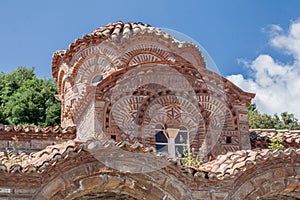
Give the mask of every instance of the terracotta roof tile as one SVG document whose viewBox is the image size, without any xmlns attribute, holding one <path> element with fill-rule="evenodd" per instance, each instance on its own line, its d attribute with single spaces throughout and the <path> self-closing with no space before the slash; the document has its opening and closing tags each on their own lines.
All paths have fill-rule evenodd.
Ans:
<svg viewBox="0 0 300 200">
<path fill-rule="evenodd" d="M 30 153 L 32 154 L 27 154 L 23 152 L 19 153 L 15 152 L 0 152 L 0 171 L 4 172 L 13 173 L 17 172 L 28 173 L 33 173 L 31 172 L 39 173 L 50 163 L 58 159 L 62 159 L 67 157 L 68 153 L 72 151 L 79 152 L 82 147 L 79 142 L 72 141 L 68 141 L 63 143 L 47 147 L 47 148 L 38 152 Z"/>
<path fill-rule="evenodd" d="M 282 143 L 286 148 L 291 147 L 296 148 L 300 148 L 300 130 L 285 130 L 265 129 L 253 129 L 251 130 L 250 131 L 250 137 L 252 149 L 259 148 L 268 148 L 271 139 L 277 136 L 278 136 L 282 137 L 283 141 Z"/>
<path fill-rule="evenodd" d="M 44 128 L 39 126 L 33 127 L 35 126 L 22 126 L 6 125 L 0 124 L 0 140 L 14 140 L 14 138 L 20 140 L 24 139 L 28 140 L 33 139 L 39 139 L 41 140 L 46 139 L 50 139 L 54 141 L 58 140 L 63 140 L 68 141 L 66 140 L 74 139 L 76 136 L 76 127 L 71 127 L 63 128 L 59 126 L 51 127 L 46 127 Z"/>
<path fill-rule="evenodd" d="M 42 173 L 46 168 L 48 166 L 52 165 L 55 161 L 59 159 L 63 159 L 67 158 L 70 153 L 79 153 L 83 150 L 89 151 L 99 145 L 99 141 L 95 140 L 91 141 L 91 140 L 84 143 L 72 140 L 70 141 L 55 145 L 48 146 L 48 147 L 40 151 L 28 154 L 24 152 L 19 153 L 10 151 L 4 152 L 0 152 L 0 171 L 10 173 L 14 173 L 18 172 L 25 173 Z M 138 143 L 131 144 L 127 142 L 117 143 L 113 141 L 109 141 L 104 145 L 100 145 L 105 148 L 114 147 L 119 147 L 119 149 L 131 152 L 139 152 L 141 153 L 152 152 L 155 150 L 152 148 L 145 148 L 142 144 Z"/>
<path fill-rule="evenodd" d="M 71 140 L 73 141 L 70 141 L 55 145 L 50 146 L 40 151 L 31 154 L 10 152 L 0 152 L 0 171 L 11 173 L 21 172 L 24 173 L 41 173 L 49 166 L 55 164 L 56 160 L 67 158 L 70 153 L 80 153 L 82 150 L 91 152 L 99 145 L 104 148 L 118 147 L 123 150 L 130 152 L 146 153 L 156 151 L 152 148 L 146 148 L 140 143 L 131 144 L 127 142 L 117 143 L 113 141 L 109 141 L 102 145 L 100 141 L 92 140 L 83 143 Z M 184 169 L 191 169 L 195 171 L 194 176 L 195 176 L 218 180 L 233 178 L 240 173 L 258 164 L 263 163 L 271 159 L 283 159 L 291 155 L 300 156 L 300 149 L 289 148 L 283 151 L 281 150 L 275 150 L 275 151 L 267 149 L 253 150 L 244 150 L 233 152 L 229 152 L 224 155 L 220 155 L 214 160 L 203 164 L 199 167 L 186 167 L 180 166 Z"/>
<path fill-rule="evenodd" d="M 235 152 L 230 152 L 224 155 L 220 155 L 214 160 L 203 164 L 197 168 L 192 168 L 196 170 L 195 176 L 206 177 L 219 180 L 231 178 L 235 176 L 240 172 L 244 171 L 250 168 L 259 163 L 262 163 L 266 161 L 274 158 L 283 159 L 293 154 L 296 156 L 300 156 L 300 149 L 289 148 L 285 150 L 275 150 L 275 151 L 267 149 L 257 150 L 258 151 L 252 150 L 243 150 Z"/>
</svg>

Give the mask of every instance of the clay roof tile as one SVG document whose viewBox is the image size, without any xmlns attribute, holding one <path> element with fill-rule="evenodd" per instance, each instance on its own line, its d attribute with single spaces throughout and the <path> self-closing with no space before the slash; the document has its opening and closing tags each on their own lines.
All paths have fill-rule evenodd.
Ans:
<svg viewBox="0 0 300 200">
<path fill-rule="evenodd" d="M 73 139 L 76 137 L 76 127 L 69 127 L 63 128 L 59 126 L 51 127 L 46 127 L 44 128 L 39 126 L 35 127 L 31 126 L 20 126 L 6 125 L 0 124 L 0 140 L 23 140 L 23 137 L 25 140 L 32 139 L 37 139 L 37 138 L 41 140 L 46 139 L 50 139 L 53 141 L 64 141 L 68 140 Z"/>
<path fill-rule="evenodd" d="M 283 140 L 282 144 L 287 148 L 291 147 L 298 148 L 300 147 L 300 131 L 296 130 L 295 131 L 285 130 L 265 129 L 254 129 L 250 130 L 250 139 L 252 147 L 252 149 L 259 148 L 268 148 L 270 141 L 274 138 L 278 136 L 280 136 Z"/>
<path fill-rule="evenodd" d="M 153 33 L 160 37 L 163 37 L 167 39 L 170 39 L 172 43 L 177 44 L 178 47 L 190 47 L 195 45 L 189 42 L 179 42 L 175 39 L 171 40 L 172 37 L 158 28 L 152 27 L 148 24 L 146 24 L 139 22 L 138 23 L 132 22 L 125 22 L 120 21 L 115 23 L 110 23 L 105 26 L 96 29 L 89 34 L 83 36 L 82 39 L 79 39 L 69 45 L 69 50 L 59 51 L 55 52 L 52 58 L 52 74 L 54 78 L 58 77 L 59 66 L 61 62 L 69 62 L 74 53 L 80 51 L 81 48 L 90 44 L 90 42 L 96 43 L 101 42 L 107 39 L 118 40 L 128 39 L 133 35 L 149 33 L 151 34 Z"/>
<path fill-rule="evenodd" d="M 239 173 L 246 170 L 254 167 L 255 165 L 262 164 L 267 160 L 278 159 L 285 159 L 292 156 L 300 156 L 300 149 L 289 148 L 284 150 L 272 150 L 268 149 L 252 150 L 243 150 L 235 152 L 230 152 L 224 155 L 219 156 L 214 160 L 203 164 L 197 168 L 194 168 L 198 171 L 194 174 L 202 174 L 198 172 L 207 173 L 209 176 L 207 177 L 212 177 L 216 176 L 218 180 L 219 179 L 227 179 L 231 177 L 235 177 Z M 228 160 L 224 161 L 224 159 L 225 158 Z"/>
</svg>

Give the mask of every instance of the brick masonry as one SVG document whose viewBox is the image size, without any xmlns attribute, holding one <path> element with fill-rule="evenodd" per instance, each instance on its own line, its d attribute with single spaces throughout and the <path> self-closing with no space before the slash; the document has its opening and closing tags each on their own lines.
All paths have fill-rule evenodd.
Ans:
<svg viewBox="0 0 300 200">
<path fill-rule="evenodd" d="M 284 138 L 291 148 L 273 151 L 265 149 L 264 135 L 250 134 L 247 119 L 247 105 L 255 95 L 243 91 L 223 77 L 207 69 L 201 53 L 195 45 L 187 42 L 178 42 L 169 35 L 146 24 L 117 22 L 98 29 L 71 44 L 68 50 L 58 51 L 54 54 L 52 62 L 52 71 L 58 85 L 58 94 L 56 98 L 62 101 L 62 111 L 61 128 L 57 129 L 40 129 L 34 130 L 27 127 L 13 127 L 0 125 L 1 148 L 0 161 L 0 199 L 87 199 L 91 198 L 106 199 L 118 198 L 123 199 L 209 199 L 214 200 L 229 199 L 271 199 L 277 196 L 288 197 L 299 197 L 300 155 L 297 144 L 299 134 L 293 133 L 291 137 Z M 184 166 L 178 161 L 168 159 L 162 155 L 152 152 L 151 148 L 155 147 L 155 127 L 158 123 L 166 127 L 183 126 L 188 130 L 188 145 L 194 149 L 194 155 L 199 152 L 204 143 L 209 150 L 201 166 Z M 18 144 L 23 153 L 11 151 Z"/>
</svg>

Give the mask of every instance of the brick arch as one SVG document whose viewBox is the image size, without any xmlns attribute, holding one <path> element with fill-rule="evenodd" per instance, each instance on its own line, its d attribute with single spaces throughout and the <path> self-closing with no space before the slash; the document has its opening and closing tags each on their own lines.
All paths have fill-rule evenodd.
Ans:
<svg viewBox="0 0 300 200">
<path fill-rule="evenodd" d="M 69 67 L 66 63 L 62 63 L 60 66 L 59 72 L 58 73 L 57 82 L 58 90 L 58 94 L 61 94 L 61 91 L 64 91 L 60 88 L 63 87 L 62 83 L 64 79 L 64 76 L 68 74 L 69 68 Z"/>
<path fill-rule="evenodd" d="M 267 160 L 263 159 L 259 159 L 254 163 L 249 162 L 249 163 L 245 170 L 243 170 L 243 173 L 239 173 L 235 178 L 234 183 L 234 187 L 230 194 L 228 199 L 236 200 L 239 199 L 256 199 L 259 197 L 266 197 L 273 194 L 280 194 L 283 190 L 291 191 L 291 189 L 300 184 L 299 178 L 297 178 L 300 174 L 300 172 L 298 168 L 298 164 L 300 160 L 296 153 L 286 153 L 290 155 L 278 155 L 278 157 L 274 157 L 271 155 Z"/>
<path fill-rule="evenodd" d="M 199 133 L 204 133 L 205 129 L 204 120 L 199 107 L 196 101 L 193 101 L 193 97 L 183 93 L 175 95 L 174 94 L 162 93 L 161 95 L 157 95 L 148 97 L 140 108 L 138 115 L 143 131 L 144 136 L 148 138 L 154 137 L 153 136 L 156 124 L 165 124 L 171 121 L 176 122 L 177 126 L 179 127 L 183 126 L 187 128 L 189 132 L 190 144 L 194 144 L 194 143 L 198 145 L 199 141 Z"/>
<path fill-rule="evenodd" d="M 119 135 L 124 133 L 114 126 L 111 114 L 115 107 L 119 106 L 119 110 L 123 110 L 123 112 L 116 116 L 117 120 L 129 122 L 125 125 L 122 125 L 126 131 L 133 133 L 137 131 L 143 135 L 142 124 L 144 112 L 151 101 L 159 96 L 168 95 L 174 95 L 186 98 L 186 102 L 191 101 L 196 106 L 200 106 L 196 100 L 196 94 L 193 87 L 200 87 L 204 90 L 206 88 L 205 81 L 199 82 L 202 77 L 200 73 L 194 73 L 198 71 L 191 66 L 166 65 L 167 68 L 173 69 L 175 75 L 181 77 L 184 81 L 180 82 L 177 77 L 175 83 L 173 84 L 168 83 L 168 80 L 160 79 L 157 75 L 150 79 L 149 76 L 141 83 L 139 78 L 140 74 L 135 73 L 134 69 L 140 67 L 139 64 L 138 66 L 134 66 L 115 72 L 101 82 L 97 85 L 99 93 L 103 99 L 104 99 L 112 104 L 106 107 L 104 113 L 104 127 L 107 128 L 106 132 L 114 132 Z M 149 64 L 144 66 L 146 67 L 141 76 L 148 75 L 147 72 L 157 72 L 158 74 L 164 72 L 164 66 L 159 65 L 156 69 L 156 64 Z M 182 115 L 182 117 L 178 119 L 178 123 L 193 129 L 190 123 L 189 124 L 191 116 L 186 116 Z M 204 138 L 205 128 L 205 123 L 201 120 L 199 121 L 197 134 Z M 123 80 L 131 83 L 130 87 L 126 87 L 126 84 L 123 84 Z M 111 99 L 117 102 L 120 101 L 120 105 L 114 105 Z M 128 111 L 133 108 L 135 108 L 135 113 L 133 118 L 132 112 Z M 112 91 L 111 89 L 116 90 L 119 86 L 119 84 L 121 89 L 117 89 L 120 93 Z M 200 114 L 203 109 L 198 108 Z M 151 86 L 157 86 L 154 90 Z M 140 101 L 133 100 L 135 99 L 140 99 Z M 198 139 L 198 136 L 194 137 Z M 136 88 L 132 86 L 137 86 Z"/>
<path fill-rule="evenodd" d="M 174 63 L 169 62 L 167 63 L 149 63 L 144 65 L 140 65 L 132 66 L 120 69 L 121 70 L 116 71 L 109 76 L 105 78 L 97 85 L 98 91 L 100 93 L 104 96 L 114 87 L 124 79 L 132 79 L 132 81 L 136 82 L 138 76 L 135 70 L 136 69 L 143 67 L 147 68 L 147 70 L 143 71 L 143 74 L 146 74 L 147 71 L 151 72 L 159 70 L 159 68 L 163 69 L 164 68 L 168 68 L 174 70 L 178 76 L 179 75 L 186 80 L 184 85 L 180 85 L 180 82 L 175 82 L 172 85 L 168 84 L 171 88 L 175 89 L 179 88 L 180 89 L 184 89 L 181 87 L 191 87 L 191 89 L 197 87 L 201 87 L 201 89 L 207 88 L 206 84 L 204 80 L 202 80 L 202 75 L 191 65 L 181 65 L 178 63 L 174 64 Z M 155 83 L 161 85 L 168 82 L 161 82 L 165 76 L 165 75 L 160 75 L 160 79 L 155 76 L 150 81 L 144 83 L 144 85 L 151 83 Z"/>
<path fill-rule="evenodd" d="M 137 64 L 141 64 L 145 61 L 148 62 L 148 55 L 153 59 L 159 59 L 162 61 L 177 61 L 186 63 L 187 62 L 192 64 L 198 69 L 202 69 L 206 67 L 202 54 L 198 48 L 194 45 L 187 42 L 183 43 L 178 41 L 174 39 L 170 35 L 167 37 L 163 35 L 158 35 L 145 32 L 141 32 L 127 39 L 122 40 L 121 44 L 122 51 L 121 56 L 123 65 L 128 66 Z M 136 59 L 140 54 L 140 58 L 135 60 Z"/>
<path fill-rule="evenodd" d="M 103 73 L 107 73 L 111 71 L 113 72 L 117 70 L 117 60 L 113 60 L 108 56 L 104 54 L 99 54 L 92 54 L 85 56 L 87 57 L 82 58 L 81 62 L 77 64 L 76 65 L 71 73 L 73 76 L 77 76 L 78 74 L 79 73 L 86 70 L 94 70 L 89 68 L 97 67 L 99 71 L 102 71 Z"/>
<path fill-rule="evenodd" d="M 113 65 L 115 67 L 116 67 L 121 64 L 120 63 L 119 58 L 120 53 L 119 52 L 119 48 L 117 44 L 113 42 L 108 41 L 104 41 L 97 45 L 91 45 L 87 47 L 76 53 L 72 58 L 69 64 L 72 68 L 71 73 L 73 75 L 75 75 L 84 61 L 91 56 L 97 55 L 101 55 L 107 57 Z"/>
<path fill-rule="evenodd" d="M 62 95 L 64 95 L 65 89 L 72 89 L 72 88 L 74 85 L 74 78 L 70 76 L 66 76 L 62 79 L 61 84 L 61 91 Z M 66 84 L 70 84 L 70 85 L 66 87 Z"/>
<path fill-rule="evenodd" d="M 170 56 L 168 52 L 156 44 L 149 44 L 146 42 L 140 42 L 126 51 L 122 56 L 122 61 L 124 64 L 124 66 L 132 66 L 140 64 L 157 62 L 160 61 L 167 61 Z"/>
<path fill-rule="evenodd" d="M 138 110 L 140 106 L 144 100 L 145 96 L 144 96 L 128 95 L 130 96 L 125 96 L 121 98 L 116 102 L 113 103 L 109 115 L 110 120 L 109 121 L 109 126 L 112 127 L 113 125 L 117 125 L 126 135 L 132 135 L 136 136 L 137 134 L 137 128 L 136 119 L 138 111 Z"/>
<path fill-rule="evenodd" d="M 197 97 L 199 105 L 203 110 L 202 112 L 204 116 L 206 123 L 207 126 L 214 129 L 220 129 L 224 128 L 233 130 L 234 128 L 234 122 L 232 112 L 229 105 L 221 99 L 213 94 L 198 94 Z"/>
<path fill-rule="evenodd" d="M 78 95 L 77 99 L 81 99 L 84 94 L 85 94 L 86 88 L 90 85 L 91 85 L 92 78 L 96 76 L 97 75 L 101 75 L 105 78 L 108 74 L 113 73 L 116 69 L 113 63 L 112 64 L 110 60 L 108 57 L 101 55 L 90 55 L 81 63 L 80 67 L 74 76 L 74 86 L 75 86 L 74 90 Z"/>
<path fill-rule="evenodd" d="M 65 199 L 80 199 L 82 197 L 98 193 L 106 194 L 113 193 L 130 197 L 136 199 L 141 199 L 145 198 L 150 199 L 161 199 L 166 193 L 160 188 L 154 187 L 150 189 L 155 190 L 155 193 L 151 193 L 145 194 L 145 193 L 148 188 L 137 187 L 134 185 L 138 182 L 143 186 L 141 179 L 142 178 L 138 178 L 128 177 L 130 179 L 126 181 L 126 175 L 123 176 L 118 174 L 108 173 L 98 173 L 100 174 L 91 175 L 81 178 L 78 182 L 80 186 L 76 191 L 69 191 L 69 195 L 66 196 Z M 62 197 L 61 193 L 53 195 L 53 199 L 54 198 L 60 199 Z M 169 193 L 170 199 L 174 199 Z M 153 187 L 153 185 L 149 186 Z"/>
<path fill-rule="evenodd" d="M 107 200 L 116 200 L 114 199 L 122 200 L 137 200 L 139 199 L 135 198 L 136 194 L 135 196 L 131 196 L 126 194 L 121 194 L 114 191 L 112 192 L 105 191 L 101 192 L 102 191 L 96 191 L 98 192 L 93 192 L 74 199 L 75 200 L 90 199 Z"/>
<path fill-rule="evenodd" d="M 70 112 L 74 105 L 74 99 L 75 99 L 73 91 L 74 81 L 73 77 L 67 76 L 62 81 L 61 93 L 63 101 L 62 102 L 62 111 L 61 116 L 62 114 L 62 119 L 69 119 L 71 118 L 71 114 Z"/>
<path fill-rule="evenodd" d="M 60 91 L 64 91 L 60 88 L 62 88 L 62 84 L 63 78 L 65 74 L 65 71 L 61 69 L 62 70 L 59 70 L 57 81 L 57 87 L 58 85 L 57 91 L 58 89 L 58 94 L 59 94 L 63 93 Z"/>
<path fill-rule="evenodd" d="M 110 86 L 114 84 L 112 96 L 112 100 L 118 98 L 124 94 L 132 94 L 137 90 L 141 89 L 145 86 L 155 85 L 162 86 L 158 88 L 150 88 L 149 91 L 153 90 L 156 91 L 162 88 L 172 91 L 177 91 L 194 92 L 193 85 L 191 81 L 193 77 L 189 74 L 187 75 L 183 75 L 180 66 L 176 66 L 167 64 L 160 64 L 154 63 L 152 64 L 142 65 L 131 67 L 119 75 L 118 79 L 116 79 L 113 73 L 109 79 L 102 82 L 109 88 L 113 88 Z M 98 85 L 99 88 L 103 88 L 102 83 Z M 105 83 L 113 80 L 113 83 Z M 104 88 L 106 92 L 110 89 Z M 165 75 L 168 74 L 168 76 Z"/>
<path fill-rule="evenodd" d="M 137 65 L 145 63 L 159 63 L 161 60 L 164 63 L 182 63 L 195 65 L 197 69 L 205 67 L 204 60 L 198 48 L 194 45 L 187 43 L 174 42 L 172 38 L 167 38 L 163 36 L 155 35 L 148 33 L 141 32 L 141 33 L 131 36 L 129 40 L 123 40 L 118 42 L 109 38 L 98 42 L 98 44 L 90 43 L 92 44 L 82 49 L 74 54 L 68 64 L 71 67 L 67 75 L 78 78 L 80 71 L 88 72 L 93 69 L 91 65 L 81 70 L 84 64 L 94 57 L 99 56 L 105 57 L 109 61 L 110 65 L 107 75 L 109 75 L 116 71 L 119 71 L 123 68 Z M 186 60 L 183 55 L 193 59 L 193 61 Z M 191 56 L 186 56 L 188 51 Z"/>
<path fill-rule="evenodd" d="M 193 82 L 195 78 L 194 78 L 192 73 L 192 69 L 188 68 L 188 69 L 183 66 L 166 65 L 148 64 L 149 65 L 138 66 L 134 66 L 126 68 L 115 72 L 108 77 L 101 81 L 97 86 L 97 90 L 100 95 L 101 93 L 101 98 L 111 101 L 112 98 L 115 101 L 127 96 L 148 96 L 155 93 L 159 92 L 159 90 L 171 91 L 175 91 L 179 90 L 188 93 L 194 93 L 193 85 L 195 85 Z M 173 75 L 175 78 L 165 78 L 165 74 L 169 72 L 169 76 Z M 190 72 L 187 74 L 183 74 L 188 70 Z M 142 70 L 139 71 L 140 67 L 143 67 Z"/>
<path fill-rule="evenodd" d="M 117 136 L 117 138 L 121 137 L 126 140 L 133 141 L 133 135 L 137 136 L 136 131 L 138 131 L 139 124 L 137 122 L 138 116 L 138 112 L 142 104 L 146 98 L 153 94 L 157 92 L 154 88 L 167 89 L 163 86 L 158 84 L 151 84 L 149 85 L 144 85 L 129 92 L 122 93 L 116 97 L 114 101 L 108 100 L 105 106 L 103 119 L 104 127 L 108 135 L 113 134 Z"/>
<path fill-rule="evenodd" d="M 53 199 L 55 200 L 80 198 L 85 195 L 93 193 L 112 193 L 122 194 L 134 197 L 138 199 L 161 199 L 166 195 L 170 200 L 183 199 L 190 193 L 189 188 L 183 183 L 189 179 L 187 175 L 183 175 L 179 168 L 172 168 L 172 174 L 169 173 L 168 167 L 146 173 L 131 173 L 121 172 L 110 168 L 95 159 L 91 153 L 84 151 L 79 153 L 70 155 L 65 161 L 59 162 L 55 165 L 56 170 L 46 170 L 43 175 L 45 177 L 41 186 L 34 194 L 32 199 L 39 200 Z M 180 180 L 175 179 L 179 176 L 183 178 Z"/>
</svg>

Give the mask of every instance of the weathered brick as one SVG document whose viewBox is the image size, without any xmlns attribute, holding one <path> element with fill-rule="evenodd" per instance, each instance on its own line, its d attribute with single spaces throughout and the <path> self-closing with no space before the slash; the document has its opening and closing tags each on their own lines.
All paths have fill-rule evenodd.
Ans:
<svg viewBox="0 0 300 200">
<path fill-rule="evenodd" d="M 56 193 L 57 192 L 63 189 L 64 189 L 65 185 L 64 181 L 60 178 L 57 178 L 55 179 L 46 185 L 44 189 L 43 190 L 42 195 L 45 197 L 50 197 Z"/>
<path fill-rule="evenodd" d="M 280 179 L 282 180 L 278 180 L 274 182 L 272 182 L 270 188 L 271 186 L 271 191 L 279 191 L 284 189 L 285 187 L 285 183 L 284 179 Z"/>
<path fill-rule="evenodd" d="M 274 177 L 279 178 L 284 177 L 288 177 L 293 176 L 293 168 L 281 168 L 279 169 L 273 170 L 273 173 Z"/>
<path fill-rule="evenodd" d="M 24 189 L 26 188 L 22 188 L 18 189 L 18 188 L 13 191 L 17 194 L 31 194 L 35 192 L 36 190 L 37 189 L 29 188 Z"/>
<path fill-rule="evenodd" d="M 272 180 L 272 172 L 270 171 L 268 171 L 262 174 L 259 174 L 257 177 L 253 178 L 253 181 L 258 187 L 264 183 L 269 181 Z"/>
<path fill-rule="evenodd" d="M 0 187 L 0 193 L 11 193 L 11 188 L 4 187 Z"/>
<path fill-rule="evenodd" d="M 228 192 L 215 192 L 214 195 L 214 199 L 217 200 L 223 200 L 227 198 L 228 196 Z"/>
<path fill-rule="evenodd" d="M 89 177 L 84 179 L 80 181 L 80 185 L 82 190 L 92 188 L 103 183 L 103 182 L 102 178 L 98 176 L 99 177 Z"/>
<path fill-rule="evenodd" d="M 236 192 L 235 196 L 237 196 L 241 199 L 245 199 L 245 197 L 249 194 L 255 189 L 253 185 L 249 182 L 245 182 Z"/>
<path fill-rule="evenodd" d="M 209 192 L 207 191 L 194 191 L 196 192 L 192 192 L 194 193 L 192 194 L 194 199 L 201 200 L 205 200 L 210 199 L 209 194 Z"/>
</svg>

